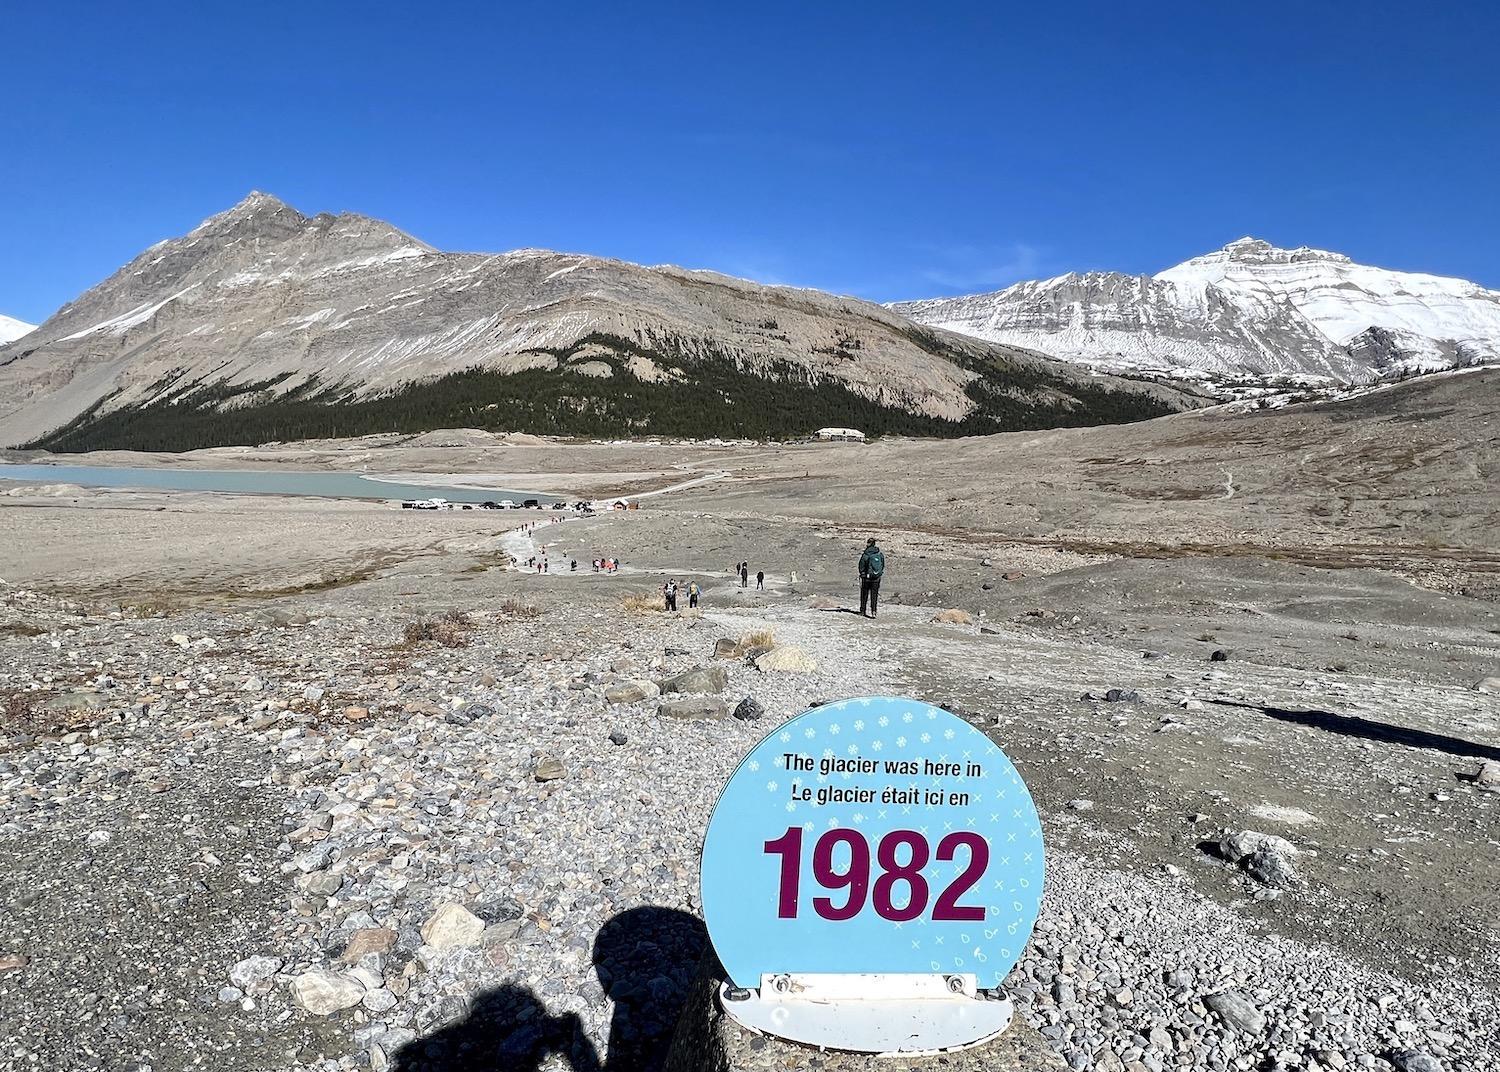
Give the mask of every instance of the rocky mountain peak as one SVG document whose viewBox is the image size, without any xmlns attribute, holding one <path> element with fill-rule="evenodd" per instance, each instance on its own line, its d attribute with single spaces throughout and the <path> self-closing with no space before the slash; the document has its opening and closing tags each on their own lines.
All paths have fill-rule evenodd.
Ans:
<svg viewBox="0 0 1500 1072">
<path fill-rule="evenodd" d="M 1344 382 L 1365 382 L 1384 376 L 1500 361 L 1500 294 L 1461 280 L 1399 272 L 1358 264 L 1345 255 L 1305 246 L 1287 249 L 1250 235 L 1148 277 L 1090 273 L 1016 284 L 998 293 L 892 304 L 894 309 L 923 323 L 1105 369 L 1196 379 L 1307 377 Z"/>
<path fill-rule="evenodd" d="M 245 237 L 283 239 L 298 233 L 308 219 L 275 196 L 252 190 L 246 197 L 226 211 L 210 216 L 189 233 L 188 239 Z"/>
<path fill-rule="evenodd" d="M 1227 244 L 1222 248 L 1222 252 L 1231 256 L 1249 256 L 1270 251 L 1275 248 L 1268 241 L 1250 236 L 1245 236 Z"/>
<path fill-rule="evenodd" d="M 1346 255 L 1304 246 L 1289 249 L 1278 247 L 1265 240 L 1247 236 L 1229 243 L 1217 251 L 1185 261 L 1156 275 L 1158 279 L 1182 282 L 1197 278 L 1212 282 L 1219 273 L 1227 271 L 1253 271 L 1259 268 L 1321 263 L 1347 265 L 1352 263 Z"/>
</svg>

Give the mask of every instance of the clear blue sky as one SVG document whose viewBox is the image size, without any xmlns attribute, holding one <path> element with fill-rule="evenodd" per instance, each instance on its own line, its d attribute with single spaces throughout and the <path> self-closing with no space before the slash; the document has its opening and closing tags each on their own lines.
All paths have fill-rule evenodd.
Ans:
<svg viewBox="0 0 1500 1072">
<path fill-rule="evenodd" d="M 306 212 L 352 210 L 383 218 L 442 248 L 495 251 L 530 245 L 698 267 L 884 300 L 992 289 L 1016 280 L 1089 267 L 1151 272 L 1249 233 L 1283 245 L 1316 245 L 1389 267 L 1463 276 L 1500 289 L 1500 16 L 1496 5 L 1379 3 L 1072 3 L 681 5 L 659 14 L 632 3 L 11 4 L 5 13 L 0 120 L 0 311 L 36 322 L 156 240 L 183 232 L 256 187 Z"/>
</svg>

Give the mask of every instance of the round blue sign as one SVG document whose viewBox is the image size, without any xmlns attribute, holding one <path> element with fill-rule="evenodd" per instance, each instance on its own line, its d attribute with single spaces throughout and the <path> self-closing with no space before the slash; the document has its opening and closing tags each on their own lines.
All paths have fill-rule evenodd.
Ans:
<svg viewBox="0 0 1500 1072">
<path fill-rule="evenodd" d="M 1038 815 L 1023 781 L 999 747 L 957 715 L 923 703 L 890 697 L 862 697 L 827 704 L 790 719 L 754 747 L 726 784 L 709 822 L 701 863 L 702 906 L 710 939 L 729 977 L 738 987 L 759 988 L 762 974 L 799 973 L 974 974 L 980 988 L 998 987 L 1020 957 L 1039 912 L 1043 883 L 1043 842 Z"/>
</svg>

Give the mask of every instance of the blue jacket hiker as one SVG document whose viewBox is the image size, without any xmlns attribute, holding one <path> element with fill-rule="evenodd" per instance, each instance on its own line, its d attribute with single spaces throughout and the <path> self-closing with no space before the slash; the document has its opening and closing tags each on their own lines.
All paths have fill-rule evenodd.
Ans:
<svg viewBox="0 0 1500 1072">
<path fill-rule="evenodd" d="M 879 589 L 885 566 L 884 553 L 877 547 L 875 538 L 870 538 L 858 562 L 858 572 L 860 579 L 860 615 L 875 618 L 878 608 Z"/>
</svg>

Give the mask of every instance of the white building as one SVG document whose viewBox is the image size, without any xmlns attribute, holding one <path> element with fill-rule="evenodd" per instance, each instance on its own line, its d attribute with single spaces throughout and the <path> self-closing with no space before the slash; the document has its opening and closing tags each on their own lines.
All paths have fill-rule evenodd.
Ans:
<svg viewBox="0 0 1500 1072">
<path fill-rule="evenodd" d="M 862 442 L 866 440 L 866 434 L 854 428 L 825 427 L 818 430 L 815 434 L 820 440 L 831 441 L 849 441 Z"/>
</svg>

